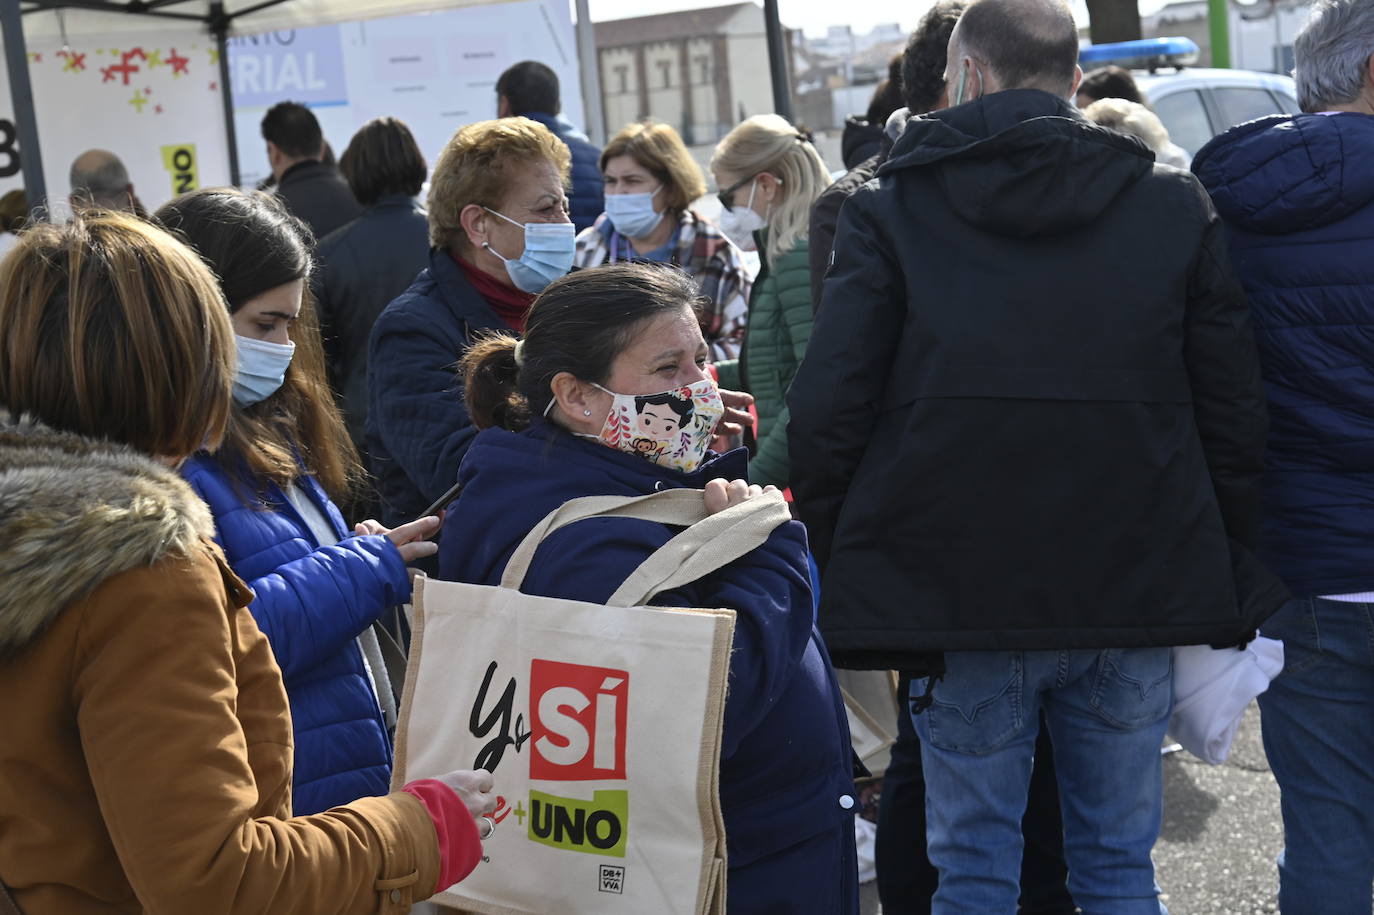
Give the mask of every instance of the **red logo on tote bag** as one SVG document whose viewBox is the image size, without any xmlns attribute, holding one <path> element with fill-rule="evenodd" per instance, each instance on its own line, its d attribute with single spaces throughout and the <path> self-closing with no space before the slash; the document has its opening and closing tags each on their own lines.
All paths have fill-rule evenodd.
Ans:
<svg viewBox="0 0 1374 915">
<path fill-rule="evenodd" d="M 535 659 L 531 663 L 530 699 L 532 748 L 530 775 L 532 779 L 564 781 L 625 779 L 626 775 L 626 742 L 629 675 L 627 671 Z"/>
</svg>

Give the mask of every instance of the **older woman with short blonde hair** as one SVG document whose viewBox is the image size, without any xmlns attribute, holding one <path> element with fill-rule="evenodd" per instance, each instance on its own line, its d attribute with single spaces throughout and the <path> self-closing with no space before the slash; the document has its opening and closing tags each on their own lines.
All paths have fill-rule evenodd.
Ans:
<svg viewBox="0 0 1374 915">
<path fill-rule="evenodd" d="M 637 262 L 667 263 L 679 267 L 692 277 L 703 299 L 698 317 L 713 360 L 735 359 L 743 338 L 752 278 L 739 249 L 711 222 L 690 206 L 707 192 L 702 172 L 676 131 L 665 123 L 648 120 L 626 126 L 606 145 L 599 162 L 604 179 L 605 212 L 577 237 L 577 267 L 584 268 L 614 263 Z"/>
<path fill-rule="evenodd" d="M 372 329 L 368 361 L 367 453 L 382 501 L 381 522 L 390 527 L 416 518 L 452 486 L 465 450 L 476 432 L 464 406 L 462 384 L 454 372 L 459 358 L 480 335 L 494 331 L 521 332 L 535 294 L 573 267 L 575 240 L 566 193 L 571 158 L 566 146 L 543 125 L 523 117 L 475 123 L 462 128 L 446 143 L 432 174 L 427 204 L 430 242 L 429 265 L 383 312 Z"/>
</svg>

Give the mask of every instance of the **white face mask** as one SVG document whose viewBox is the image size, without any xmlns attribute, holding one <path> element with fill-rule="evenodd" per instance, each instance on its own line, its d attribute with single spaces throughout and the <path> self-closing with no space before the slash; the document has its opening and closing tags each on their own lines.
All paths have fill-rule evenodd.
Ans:
<svg viewBox="0 0 1374 915">
<path fill-rule="evenodd" d="M 746 250 L 752 250 L 755 246 L 753 234 L 767 226 L 767 220 L 753 209 L 752 205 L 757 187 L 757 179 L 752 182 L 748 200 L 745 205 L 723 210 L 720 216 L 720 228 L 735 245 Z"/>
</svg>

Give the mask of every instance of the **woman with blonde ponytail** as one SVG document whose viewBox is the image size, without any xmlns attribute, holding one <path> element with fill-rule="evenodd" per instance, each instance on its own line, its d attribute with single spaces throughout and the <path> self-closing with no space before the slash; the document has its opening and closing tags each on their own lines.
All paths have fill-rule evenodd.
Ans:
<svg viewBox="0 0 1374 915">
<path fill-rule="evenodd" d="M 758 414 L 757 443 L 750 465 L 750 479 L 757 483 L 787 487 L 790 467 L 787 451 L 788 411 L 784 397 L 809 343 L 813 310 L 810 291 L 808 224 L 811 206 L 831 181 L 817 150 L 789 122 L 776 115 L 757 115 L 740 124 L 718 144 L 710 164 L 723 208 L 720 225 L 736 244 L 756 246 L 761 255 L 761 270 L 752 289 L 742 358 L 717 363 L 721 387 L 749 392 L 755 397 Z"/>
</svg>

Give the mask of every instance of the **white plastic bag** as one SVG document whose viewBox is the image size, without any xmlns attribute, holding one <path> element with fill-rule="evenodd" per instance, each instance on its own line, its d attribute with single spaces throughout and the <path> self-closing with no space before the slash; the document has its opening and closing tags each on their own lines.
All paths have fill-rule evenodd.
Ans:
<svg viewBox="0 0 1374 915">
<path fill-rule="evenodd" d="M 1173 648 L 1175 701 L 1168 731 L 1184 748 L 1207 763 L 1215 765 L 1225 761 L 1245 710 L 1253 699 L 1263 692 L 1283 668 L 1283 647 L 1280 641 L 1259 636 L 1243 649 L 1214 649 L 1206 645 L 1182 646 Z"/>
</svg>

